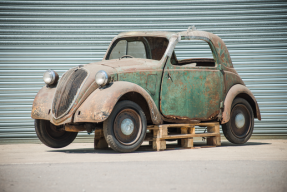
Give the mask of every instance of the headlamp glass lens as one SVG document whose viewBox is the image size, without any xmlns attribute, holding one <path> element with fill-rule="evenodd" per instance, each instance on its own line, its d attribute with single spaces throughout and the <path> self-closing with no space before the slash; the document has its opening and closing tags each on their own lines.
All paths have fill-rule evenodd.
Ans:
<svg viewBox="0 0 287 192">
<path fill-rule="evenodd" d="M 48 70 L 44 73 L 43 78 L 44 82 L 49 85 L 49 84 L 53 84 L 53 83 L 55 80 L 55 75 L 54 71 L 50 70 Z"/>
<path fill-rule="evenodd" d="M 97 72 L 96 77 L 95 75 L 95 80 L 98 85 L 103 85 L 107 84 L 108 78 L 108 74 L 104 71 L 100 70 L 102 71 Z"/>
</svg>

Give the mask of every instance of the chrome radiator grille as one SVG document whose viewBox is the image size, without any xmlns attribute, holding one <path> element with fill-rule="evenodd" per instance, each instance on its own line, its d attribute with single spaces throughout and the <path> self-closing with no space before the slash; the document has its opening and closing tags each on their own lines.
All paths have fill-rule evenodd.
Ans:
<svg viewBox="0 0 287 192">
<path fill-rule="evenodd" d="M 66 72 L 62 77 L 59 82 L 54 98 L 52 106 L 52 111 L 54 115 L 55 118 L 59 118 L 69 112 L 69 111 L 77 96 L 78 89 L 80 88 L 83 82 L 87 76 L 87 72 L 83 69 L 77 68 L 79 69 L 72 69 Z"/>
</svg>

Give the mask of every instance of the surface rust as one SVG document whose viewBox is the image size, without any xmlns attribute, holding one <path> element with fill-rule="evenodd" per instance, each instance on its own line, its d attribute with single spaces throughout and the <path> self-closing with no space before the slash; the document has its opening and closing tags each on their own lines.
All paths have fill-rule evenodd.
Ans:
<svg viewBox="0 0 287 192">
<path fill-rule="evenodd" d="M 190 122 L 207 121 L 215 120 L 220 113 L 220 102 L 224 101 L 225 106 L 223 116 L 222 123 L 227 122 L 229 118 L 230 108 L 233 99 L 240 94 L 248 94 L 254 103 L 256 113 L 255 117 L 261 119 L 259 108 L 255 98 L 245 85 L 234 68 L 227 48 L 223 41 L 216 35 L 208 32 L 200 31 L 185 31 L 180 33 L 164 32 L 131 32 L 121 33 L 113 39 L 102 61 L 81 66 L 89 73 L 83 85 L 78 90 L 78 96 L 68 113 L 60 118 L 56 119 L 51 112 L 51 108 L 56 88 L 43 87 L 39 92 L 35 98 L 31 115 L 35 119 L 46 119 L 56 125 L 79 122 L 101 122 L 107 119 L 117 102 L 125 95 L 133 92 L 139 94 L 147 104 L 147 108 L 142 101 L 142 107 L 147 115 L 149 111 L 151 124 L 159 124 L 163 121 L 175 122 L 182 121 Z M 158 37 L 167 39 L 168 40 L 176 35 L 186 40 L 196 39 L 206 41 L 210 45 L 214 58 L 210 59 L 205 58 L 189 59 L 178 62 L 174 53 L 171 58 L 166 54 L 161 58 L 157 55 L 162 55 L 167 47 L 166 43 L 161 46 L 153 46 L 150 52 L 155 55 L 156 60 L 136 58 L 130 58 L 106 60 L 107 55 L 114 42 L 119 38 L 132 37 L 143 37 L 151 42 L 153 37 Z M 112 78 L 112 83 L 105 87 L 99 88 L 95 82 L 95 74 L 100 70 L 105 70 Z M 238 85 L 242 85 L 237 89 L 233 88 Z M 125 97 L 132 98 L 136 101 L 135 97 Z M 193 62 L 199 64 L 194 66 Z"/>
<path fill-rule="evenodd" d="M 86 127 L 85 129 L 84 125 L 78 125 L 70 124 L 66 124 L 64 127 L 65 131 L 70 132 L 75 132 L 86 131 Z"/>
<path fill-rule="evenodd" d="M 55 92 L 55 88 L 49 88 L 45 86 L 44 86 L 37 94 L 33 102 L 33 108 L 32 106 L 31 117 L 34 119 L 39 119 L 50 120 L 51 116 L 51 109 L 53 97 Z"/>
<path fill-rule="evenodd" d="M 87 98 L 85 103 L 79 107 L 76 113 L 75 112 L 74 122 L 101 122 L 107 119 L 119 99 L 125 94 L 130 92 L 134 92 L 138 93 L 144 97 L 148 104 L 151 116 L 152 122 L 155 124 L 160 124 L 162 121 L 161 116 L 153 100 L 149 94 L 141 87 L 133 83 L 127 82 L 115 82 L 108 87 L 103 89 L 97 89 Z"/>
</svg>

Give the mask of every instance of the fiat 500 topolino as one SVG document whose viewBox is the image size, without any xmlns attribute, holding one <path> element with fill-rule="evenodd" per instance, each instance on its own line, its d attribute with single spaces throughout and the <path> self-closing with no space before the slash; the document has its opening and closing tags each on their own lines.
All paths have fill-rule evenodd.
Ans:
<svg viewBox="0 0 287 192">
<path fill-rule="evenodd" d="M 136 150 L 142 143 L 145 138 L 147 130 L 147 125 L 156 125 L 170 123 L 194 123 L 216 121 L 220 122 L 225 137 L 232 143 L 241 144 L 247 142 L 252 134 L 254 126 L 254 118 L 261 120 L 259 108 L 255 97 L 245 85 L 234 68 L 227 48 L 223 41 L 216 35 L 205 31 L 188 30 L 179 33 L 163 32 L 127 32 L 117 35 L 112 41 L 102 61 L 78 66 L 71 69 L 64 73 L 60 79 L 56 71 L 50 70 L 45 72 L 43 78 L 46 85 L 39 91 L 34 100 L 31 116 L 35 121 L 35 127 L 37 135 L 42 142 L 48 146 L 54 148 L 64 147 L 72 143 L 79 131 L 86 131 L 91 132 L 96 129 L 103 129 L 104 136 L 107 143 L 112 149 L 121 152 L 130 152 Z M 211 58 L 200 58 L 195 55 L 201 55 L 200 47 L 190 52 L 184 52 L 197 41 L 205 43 L 211 53 Z M 180 58 L 190 54 L 196 57 Z"/>
</svg>

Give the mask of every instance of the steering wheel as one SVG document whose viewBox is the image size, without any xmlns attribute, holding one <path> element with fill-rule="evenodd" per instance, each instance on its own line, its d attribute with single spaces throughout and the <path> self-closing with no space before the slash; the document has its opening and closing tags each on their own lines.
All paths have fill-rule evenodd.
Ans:
<svg viewBox="0 0 287 192">
<path fill-rule="evenodd" d="M 119 59 L 126 58 L 135 58 L 133 56 L 129 55 L 124 55 Z"/>
</svg>

